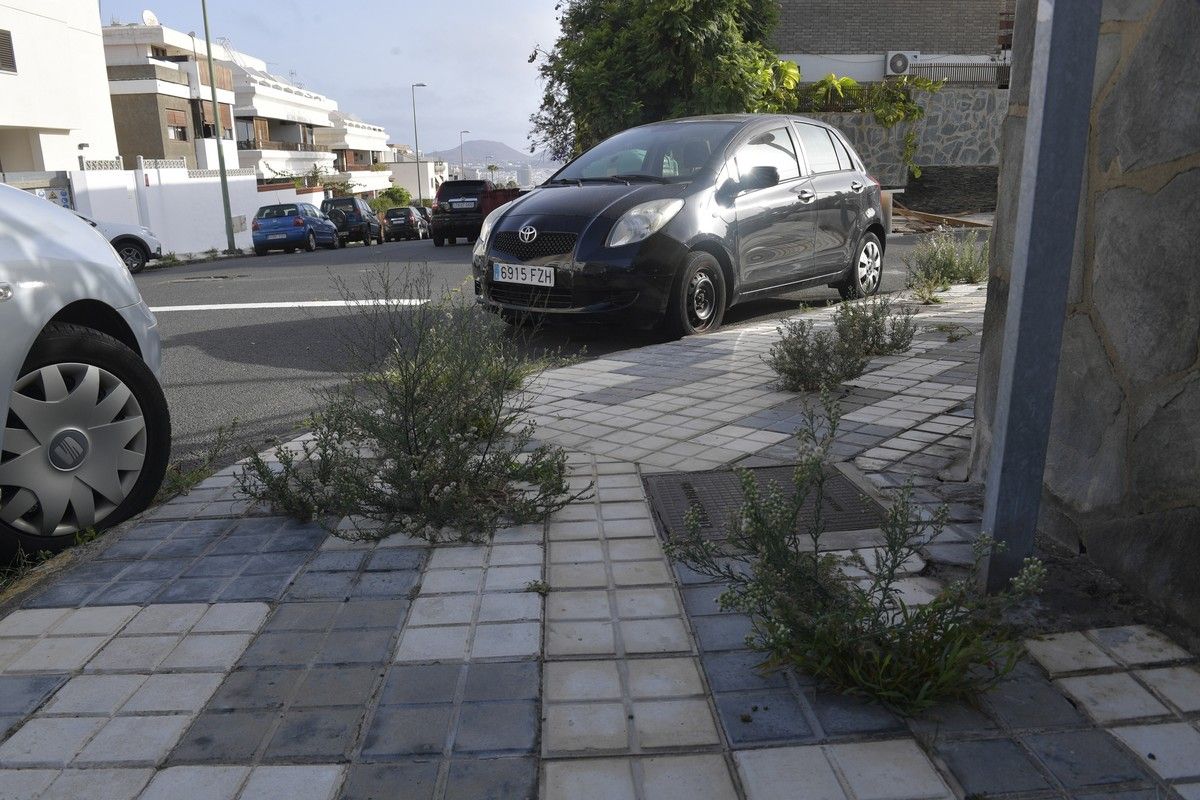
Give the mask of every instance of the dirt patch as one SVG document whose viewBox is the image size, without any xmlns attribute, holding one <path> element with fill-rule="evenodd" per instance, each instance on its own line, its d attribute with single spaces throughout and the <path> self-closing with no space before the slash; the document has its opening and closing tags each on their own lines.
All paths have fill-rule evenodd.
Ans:
<svg viewBox="0 0 1200 800">
<path fill-rule="evenodd" d="M 998 177 L 998 166 L 974 166 L 970 167 L 924 167 L 920 179 L 910 178 L 903 194 L 897 197 L 898 201 L 906 207 L 916 211 L 939 214 L 950 214 L 990 212 L 996 209 Z"/>
</svg>

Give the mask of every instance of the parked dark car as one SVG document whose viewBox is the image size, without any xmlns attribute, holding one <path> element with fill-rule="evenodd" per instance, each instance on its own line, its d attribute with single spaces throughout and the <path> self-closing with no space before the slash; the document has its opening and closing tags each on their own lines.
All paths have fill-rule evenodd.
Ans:
<svg viewBox="0 0 1200 800">
<path fill-rule="evenodd" d="M 415 207 L 428 224 L 432 224 L 432 213 L 430 207 L 422 205 Z"/>
<path fill-rule="evenodd" d="M 383 227 L 376 214 L 365 201 L 357 197 L 341 197 L 324 200 L 320 209 L 333 220 L 337 226 L 342 242 L 360 241 L 367 245 L 383 242 Z"/>
<path fill-rule="evenodd" d="M 866 171 L 860 158 L 836 129 L 808 118 L 777 115 L 720 115 L 654 123 L 617 134 L 573 160 L 541 186 L 491 213 L 485 221 L 472 258 L 478 300 L 512 321 L 531 314 L 545 320 L 622 321 L 645 328 L 661 323 L 680 336 L 716 330 L 727 308 L 744 301 L 821 284 L 837 288 L 843 299 L 870 296 L 879 290 L 886 240 L 879 184 Z"/>
<path fill-rule="evenodd" d="M 386 241 L 394 241 L 429 238 L 429 230 L 428 223 L 415 207 L 397 207 L 386 210 L 384 217 L 384 236 Z"/>
<path fill-rule="evenodd" d="M 518 196 L 520 192 L 516 189 L 499 189 L 488 180 L 453 180 L 444 182 L 440 185 L 433 201 L 431 220 L 431 229 L 434 246 L 441 247 L 445 241 L 452 245 L 461 236 L 469 243 L 475 242 L 480 232 L 484 218 L 494 209 Z"/>
<path fill-rule="evenodd" d="M 330 218 L 315 207 L 306 203 L 289 203 L 263 206 L 257 212 L 252 222 L 252 238 L 255 254 L 262 256 L 271 250 L 280 249 L 292 254 L 299 246 L 311 252 L 321 245 L 334 249 L 341 246 L 338 228 Z"/>
</svg>

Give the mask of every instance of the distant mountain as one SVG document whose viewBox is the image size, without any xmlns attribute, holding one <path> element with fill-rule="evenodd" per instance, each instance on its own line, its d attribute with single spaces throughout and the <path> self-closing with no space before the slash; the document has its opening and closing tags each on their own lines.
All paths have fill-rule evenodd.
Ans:
<svg viewBox="0 0 1200 800">
<path fill-rule="evenodd" d="M 551 163 L 545 161 L 543 154 L 532 154 L 515 149 L 501 142 L 489 140 L 467 140 L 463 142 L 462 157 L 467 163 L 491 163 L 504 164 L 509 162 L 536 165 Z M 455 146 L 449 149 L 422 153 L 425 158 L 441 159 L 456 164 L 460 159 L 459 148 Z"/>
</svg>

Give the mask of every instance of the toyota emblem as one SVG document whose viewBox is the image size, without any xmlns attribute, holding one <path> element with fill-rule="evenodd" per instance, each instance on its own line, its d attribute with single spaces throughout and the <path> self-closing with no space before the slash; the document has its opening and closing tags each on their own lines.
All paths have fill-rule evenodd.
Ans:
<svg viewBox="0 0 1200 800">
<path fill-rule="evenodd" d="M 519 229 L 518 235 L 521 242 L 527 244 L 532 242 L 537 238 L 538 232 L 536 228 L 531 225 L 526 225 Z"/>
</svg>

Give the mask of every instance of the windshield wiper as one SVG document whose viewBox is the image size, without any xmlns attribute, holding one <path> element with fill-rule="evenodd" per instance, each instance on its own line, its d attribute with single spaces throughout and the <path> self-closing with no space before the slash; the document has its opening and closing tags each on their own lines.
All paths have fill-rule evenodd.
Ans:
<svg viewBox="0 0 1200 800">
<path fill-rule="evenodd" d="M 629 174 L 619 174 L 611 176 L 613 179 L 622 180 L 626 182 L 635 181 L 647 181 L 664 184 L 668 183 L 668 179 L 664 177 L 641 173 L 631 173 Z"/>
<path fill-rule="evenodd" d="M 619 183 L 627 185 L 629 182 L 622 177 L 616 176 L 588 176 L 578 179 L 582 182 L 596 182 Z"/>
<path fill-rule="evenodd" d="M 570 185 L 581 186 L 582 182 L 578 179 L 564 178 L 555 178 L 546 181 L 543 185 Z"/>
</svg>

